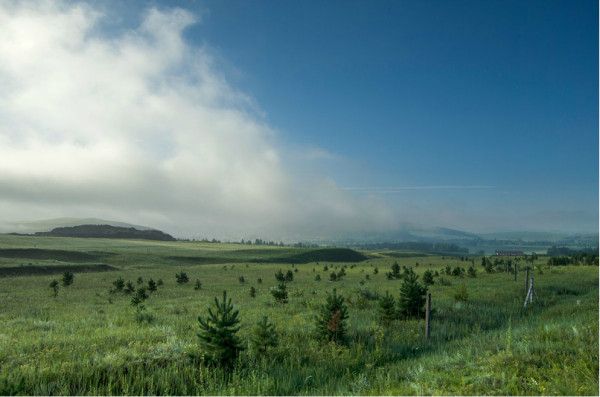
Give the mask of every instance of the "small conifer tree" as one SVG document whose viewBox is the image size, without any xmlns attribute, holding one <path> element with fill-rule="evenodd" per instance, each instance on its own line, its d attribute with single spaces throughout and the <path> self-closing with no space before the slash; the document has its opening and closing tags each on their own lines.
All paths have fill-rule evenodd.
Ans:
<svg viewBox="0 0 600 397">
<path fill-rule="evenodd" d="M 250 295 L 250 297 L 254 298 L 256 295 L 256 288 L 253 286 L 251 286 L 249 291 Z"/>
<path fill-rule="evenodd" d="M 52 281 L 49 285 L 50 287 L 53 291 L 53 296 L 56 298 L 58 294 L 59 290 L 59 284 L 58 280 L 54 279 L 56 280 L 52 280 Z"/>
<path fill-rule="evenodd" d="M 202 284 L 200 280 L 198 279 L 196 279 L 194 287 L 195 290 L 201 290 L 202 288 Z"/>
<path fill-rule="evenodd" d="M 430 270 L 426 270 L 423 275 L 423 282 L 426 286 L 435 284 L 434 283 L 434 275 L 432 271 Z"/>
<path fill-rule="evenodd" d="M 124 292 L 128 294 L 133 293 L 135 290 L 135 288 L 132 282 L 128 280 L 125 286 Z"/>
<path fill-rule="evenodd" d="M 468 269 L 467 271 L 467 275 L 472 278 L 476 277 L 477 275 L 477 273 L 475 268 L 472 264 Z"/>
<path fill-rule="evenodd" d="M 288 270 L 285 275 L 285 279 L 284 280 L 285 282 L 289 282 L 293 281 L 294 275 L 294 273 L 290 270 Z"/>
<path fill-rule="evenodd" d="M 393 263 L 391 270 L 391 274 L 393 279 L 399 279 L 401 276 L 400 271 L 400 267 L 398 263 L 396 262 Z"/>
<path fill-rule="evenodd" d="M 281 282 L 275 287 L 270 288 L 270 292 L 277 302 L 282 303 L 287 303 L 288 299 L 288 294 L 286 284 L 285 282 Z"/>
<path fill-rule="evenodd" d="M 276 281 L 281 282 L 285 282 L 285 276 L 281 270 L 278 270 L 275 274 Z"/>
<path fill-rule="evenodd" d="M 142 283 L 144 282 L 142 277 L 140 277 L 142 276 L 138 277 L 136 282 L 137 282 L 138 285 L 144 284 Z"/>
<path fill-rule="evenodd" d="M 121 277 L 120 277 L 112 283 L 115 291 L 119 292 L 123 291 L 123 290 L 125 286 L 125 282 L 123 278 Z"/>
<path fill-rule="evenodd" d="M 74 275 L 72 272 L 68 271 L 66 271 L 65 273 L 64 271 L 62 278 L 62 283 L 64 287 L 69 286 L 73 283 L 74 279 Z"/>
<path fill-rule="evenodd" d="M 385 295 L 380 297 L 379 302 L 379 317 L 381 322 L 386 325 L 390 323 L 397 318 L 397 314 L 395 304 L 395 299 L 387 290 Z"/>
<path fill-rule="evenodd" d="M 234 309 L 230 299 L 227 299 L 226 291 L 224 291 L 222 302 L 215 298 L 214 311 L 213 308 L 208 308 L 208 315 L 204 318 L 200 316 L 198 318 L 200 329 L 198 335 L 200 342 L 200 346 L 204 354 L 204 358 L 207 363 L 228 368 L 232 367 L 242 349 L 241 341 L 236 334 L 239 330 L 239 311 Z"/>
<path fill-rule="evenodd" d="M 142 287 L 141 287 L 136 290 L 136 291 L 134 295 L 132 296 L 131 301 L 131 305 L 135 306 L 136 307 L 145 301 L 148 297 L 146 293 L 146 288 Z"/>
<path fill-rule="evenodd" d="M 348 318 L 347 307 L 344 302 L 344 298 L 336 293 L 336 289 L 334 289 L 332 294 L 328 294 L 325 304 L 321 308 L 316 318 L 317 336 L 322 340 L 329 341 L 340 344 L 346 343 L 346 321 Z"/>
<path fill-rule="evenodd" d="M 183 284 L 188 282 L 189 280 L 189 279 L 186 273 L 182 271 L 182 272 L 176 274 L 176 280 L 178 284 Z"/>
<path fill-rule="evenodd" d="M 278 344 L 278 336 L 274 325 L 269 321 L 267 316 L 263 316 L 261 320 L 257 322 L 252 331 L 250 340 L 251 348 L 258 356 L 262 356 L 266 354 L 270 348 L 275 348 Z"/>
<path fill-rule="evenodd" d="M 425 303 L 427 288 L 421 285 L 418 280 L 418 276 L 414 272 L 407 274 L 404 279 L 400 289 L 400 295 L 398 303 L 399 308 L 399 312 L 402 316 L 409 317 L 420 317 L 423 313 L 423 307 Z"/>
<path fill-rule="evenodd" d="M 315 281 L 321 281 L 321 276 L 318 274 L 316 274 L 315 279 Z"/>
<path fill-rule="evenodd" d="M 155 292 L 157 289 L 157 285 L 155 281 L 151 278 L 150 278 L 148 282 L 148 291 L 153 292 Z"/>
<path fill-rule="evenodd" d="M 244 276 L 239 276 L 238 280 L 240 284 L 241 282 L 241 284 L 245 283 L 245 279 Z"/>
</svg>

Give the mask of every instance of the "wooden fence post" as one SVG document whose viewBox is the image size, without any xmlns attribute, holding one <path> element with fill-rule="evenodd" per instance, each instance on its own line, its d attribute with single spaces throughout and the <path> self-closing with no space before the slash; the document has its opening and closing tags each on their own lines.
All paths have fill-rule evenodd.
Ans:
<svg viewBox="0 0 600 397">
<path fill-rule="evenodd" d="M 430 326 L 431 306 L 431 293 L 428 293 L 427 296 L 426 303 L 425 324 L 425 335 L 427 340 L 429 340 L 430 336 Z"/>
</svg>

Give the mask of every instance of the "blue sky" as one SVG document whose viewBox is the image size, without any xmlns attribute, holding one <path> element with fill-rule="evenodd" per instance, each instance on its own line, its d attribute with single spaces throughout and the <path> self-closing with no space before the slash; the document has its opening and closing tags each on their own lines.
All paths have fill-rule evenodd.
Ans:
<svg viewBox="0 0 600 397">
<path fill-rule="evenodd" d="M 193 4 L 178 3 L 203 15 L 203 22 L 187 30 L 188 39 L 213 47 L 239 73 L 234 81 L 257 100 L 271 124 L 290 142 L 321 147 L 347 160 L 328 169 L 342 185 L 357 187 L 390 187 L 456 185 L 483 185 L 495 188 L 405 191 L 385 197 L 391 204 L 425 200 L 438 209 L 455 202 L 474 209 L 523 212 L 546 211 L 571 217 L 574 212 L 582 212 L 582 229 L 596 229 L 598 215 L 598 3 L 593 1 L 327 1 L 206 1 Z"/>
<path fill-rule="evenodd" d="M 52 153 L 44 131 L 53 130 L 77 151 L 83 141 L 115 146 L 133 160 L 154 155 L 165 180 L 172 184 L 173 198 L 155 198 L 149 178 L 133 170 L 128 180 L 142 197 L 152 197 L 145 208 L 123 213 L 114 208 L 115 196 L 97 204 L 98 195 L 90 195 L 97 207 L 83 205 L 91 199 L 81 193 L 81 214 L 161 226 L 179 215 L 162 211 L 183 196 L 207 197 L 202 192 L 221 191 L 253 205 L 245 227 L 261 222 L 270 208 L 279 208 L 284 215 L 304 202 L 306 207 L 295 215 L 297 220 L 314 221 L 313 229 L 274 216 L 263 224 L 265 230 L 303 229 L 308 236 L 324 224 L 337 224 L 336 233 L 374 221 L 369 230 L 394 227 L 403 222 L 458 228 L 480 232 L 514 230 L 586 232 L 598 229 L 598 2 L 589 1 L 211 1 L 87 2 L 88 6 L 105 14 L 99 21 L 86 11 L 78 17 L 77 3 L 18 12 L 10 17 L 18 42 L 29 13 L 37 13 L 41 30 L 57 29 L 57 17 L 66 28 L 46 37 L 62 39 L 39 45 L 63 54 L 65 41 L 92 38 L 117 52 L 97 54 L 94 40 L 68 47 L 68 56 L 55 58 L 65 76 L 77 75 L 87 63 L 113 82 L 127 82 L 97 95 L 96 85 L 76 94 L 71 88 L 60 91 L 64 108 L 97 102 L 100 108 L 131 94 L 122 87 L 144 86 L 149 90 L 141 97 L 121 105 L 130 112 L 101 115 L 106 130 L 130 126 L 111 140 L 92 130 L 80 133 L 84 121 L 72 119 L 59 130 L 52 112 L 43 120 L 38 103 L 32 108 L 40 128 L 27 156 L 38 158 L 33 149 Z M 229 215 L 233 224 L 244 215 L 243 206 L 214 195 L 200 207 L 176 204 L 189 212 L 207 211 L 193 222 L 223 224 L 216 214 Z M 205 160 L 219 155 L 222 159 L 210 181 L 189 192 L 196 179 L 180 182 L 178 168 L 192 170 L 184 158 L 197 160 L 198 172 L 206 172 Z M 25 210 L 33 216 L 72 216 L 73 207 L 38 206 Z M 21 70 L 35 62 L 24 57 L 6 77 L 6 81 L 35 81 Z M 13 179 L 29 186 L 14 186 L 13 204 L 29 200 L 31 182 L 16 174 Z M 136 114 L 160 115 L 153 125 L 171 125 L 172 131 L 151 131 Z M 189 114 L 174 108 L 169 116 L 165 92 L 176 93 L 179 103 L 190 105 Z M 231 118 L 226 130 L 207 115 L 207 108 Z M 66 171 L 38 164 L 37 168 L 76 182 L 80 176 L 61 174 Z M 55 92 L 45 91 L 35 94 L 47 103 L 59 103 Z M 160 113 L 151 110 L 146 98 L 166 100 Z M 219 183 L 225 175 L 238 181 L 241 191 Z M 61 198 L 67 190 L 85 191 L 80 183 L 52 193 Z M 138 170 L 152 166 L 130 162 L 120 168 Z M 119 67 L 122 54 L 133 56 L 125 70 Z M 21 123 L 22 108 L 5 113 Z M 101 170 L 89 169 L 99 184 L 114 182 L 100 179 Z M 250 169 L 271 170 L 252 180 Z M 192 130 L 195 119 L 202 120 L 198 137 Z M 222 139 L 235 135 L 238 128 L 239 145 Z M 304 198 L 293 198 L 295 190 L 307 188 Z M 177 85 L 176 81 L 189 81 L 190 91 Z M 85 84 L 101 78 L 91 72 Z M 226 228 L 220 236 L 241 234 Z M 132 142 L 144 142 L 145 149 L 133 148 Z M 254 144 L 243 145 L 248 136 L 255 136 Z M 53 76 L 52 90 L 63 81 Z M 202 147 L 205 142 L 217 143 L 210 150 Z M 335 220 L 324 220 L 328 213 L 335 213 Z M 172 12 L 179 7 L 190 14 Z M 8 96 L 4 103 L 18 103 Z M 199 149 L 187 142 L 200 142 Z M 147 64 L 159 64 L 154 71 Z"/>
</svg>

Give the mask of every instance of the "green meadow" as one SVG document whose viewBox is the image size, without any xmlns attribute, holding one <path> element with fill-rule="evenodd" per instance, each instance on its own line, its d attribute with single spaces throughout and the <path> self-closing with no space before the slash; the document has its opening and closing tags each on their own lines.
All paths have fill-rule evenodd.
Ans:
<svg viewBox="0 0 600 397">
<path fill-rule="evenodd" d="M 490 274 L 481 265 L 481 257 L 455 258 L 396 252 L 278 247 L 231 244 L 14 236 L 0 235 L 0 395 L 12 394 L 241 395 L 411 395 L 415 394 L 504 395 L 598 395 L 598 268 L 594 266 L 546 266 L 547 258 L 541 255 L 534 264 L 535 298 L 531 306 L 523 310 L 525 294 L 525 272 L 507 273 L 500 269 Z M 231 371 L 204 365 L 198 335 L 198 317 L 226 290 L 241 318 L 240 337 L 247 345 L 252 327 L 265 315 L 273 322 L 280 342 L 264 356 L 257 356 L 247 346 Z M 423 319 L 397 320 L 385 325 L 379 320 L 379 297 L 387 291 L 397 298 L 402 281 L 385 277 L 394 262 L 412 268 L 420 277 L 427 269 L 439 274 L 428 288 L 432 296 L 431 338 L 425 340 Z M 348 305 L 348 342 L 344 345 L 322 342 L 315 337 L 315 315 L 334 287 Z M 162 280 L 163 284 L 144 301 L 145 311 L 135 310 L 129 294 L 109 292 L 118 277 L 133 283 Z M 288 283 L 289 303 L 277 303 L 268 290 L 276 285 L 275 272 L 292 270 L 294 279 Z M 69 268 L 75 274 L 73 285 L 60 287 L 55 298 L 49 284 Z M 445 266 L 469 268 L 473 259 L 476 277 L 446 275 Z M 330 282 L 330 273 L 344 268 L 346 277 Z M 190 282 L 178 284 L 174 276 L 184 271 Z M 195 289 L 195 280 L 201 280 L 201 289 Z M 255 287 L 256 295 L 251 297 L 250 288 Z"/>
</svg>

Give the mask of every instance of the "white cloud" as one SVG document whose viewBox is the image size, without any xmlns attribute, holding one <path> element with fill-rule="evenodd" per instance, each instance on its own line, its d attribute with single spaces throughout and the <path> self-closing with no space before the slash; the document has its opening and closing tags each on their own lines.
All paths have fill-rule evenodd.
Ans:
<svg viewBox="0 0 600 397">
<path fill-rule="evenodd" d="M 89 5 L 54 2 L 30 4 L 0 2 L 0 168 L 0 217 L 8 221 L 64 216 L 105 217 L 163 228 L 180 235 L 234 238 L 253 236 L 293 238 L 330 235 L 343 230 L 373 230 L 393 224 L 391 213 L 375 198 L 354 198 L 321 175 L 313 175 L 310 184 L 300 189 L 295 175 L 304 173 L 291 170 L 275 141 L 276 133 L 267 125 L 250 97 L 232 87 L 218 71 L 218 65 L 207 49 L 190 45 L 182 37 L 183 30 L 195 21 L 195 17 L 184 10 L 147 10 L 139 26 L 110 35 L 98 27 L 106 16 Z M 314 147 L 307 158 L 322 157 L 328 152 Z"/>
</svg>

